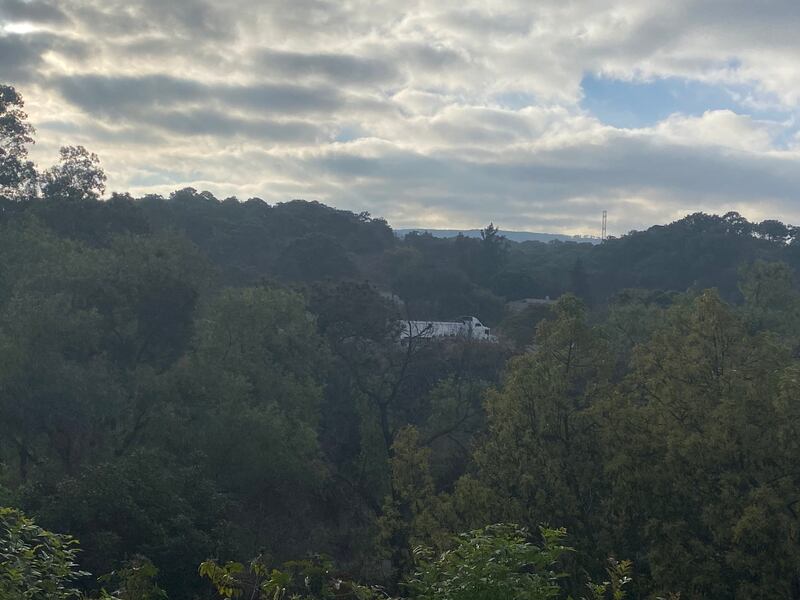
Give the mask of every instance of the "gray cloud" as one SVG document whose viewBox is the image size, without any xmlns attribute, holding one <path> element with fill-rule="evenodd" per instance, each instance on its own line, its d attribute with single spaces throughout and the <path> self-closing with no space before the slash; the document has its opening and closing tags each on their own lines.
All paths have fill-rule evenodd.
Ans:
<svg viewBox="0 0 800 600">
<path fill-rule="evenodd" d="M 54 3 L 42 1 L 0 0 L 0 19 L 31 22 L 37 23 L 60 24 L 66 23 L 68 19 L 65 13 Z"/>
<path fill-rule="evenodd" d="M 150 146 L 169 143 L 161 131 L 139 126 L 110 126 L 99 121 L 95 120 L 80 122 L 65 120 L 52 119 L 43 121 L 38 124 L 38 131 L 41 137 L 48 137 L 52 135 L 63 136 L 74 144 L 79 144 L 92 146 L 96 145 L 98 140 L 103 140 L 104 144 L 117 144 L 132 147 L 142 144 L 146 144 Z"/>
<path fill-rule="evenodd" d="M 235 28 L 236 18 L 234 3 L 220 3 L 201 0 L 94 0 L 62 0 L 59 5 L 64 12 L 72 17 L 74 21 L 97 34 L 128 37 L 157 32 L 169 34 L 179 39 L 184 36 L 194 37 L 198 41 L 206 39 L 217 41 L 232 37 Z"/>
<path fill-rule="evenodd" d="M 77 75 L 70 77 L 59 77 L 52 82 L 68 101 L 85 110 L 110 116 L 141 114 L 152 108 L 188 105 L 213 101 L 222 102 L 233 109 L 242 108 L 266 112 L 289 113 L 293 114 L 332 111 L 343 106 L 345 101 L 338 92 L 328 87 L 305 87 L 289 83 L 241 85 L 213 84 L 165 75 L 125 76 Z"/>
<path fill-rule="evenodd" d="M 239 118 L 214 110 L 196 109 L 198 110 L 152 112 L 144 117 L 144 121 L 171 132 L 187 135 L 201 135 L 222 137 L 239 136 L 254 138 L 266 146 L 277 144 L 316 143 L 324 141 L 326 137 L 324 129 L 308 122 L 294 120 L 284 121 Z"/>
<path fill-rule="evenodd" d="M 140 111 L 156 106 L 168 106 L 175 103 L 190 102 L 202 96 L 204 87 L 200 82 L 177 78 L 167 75 L 127 76 L 77 75 L 69 77 L 59 77 L 52 79 L 53 86 L 70 102 L 86 111 L 117 117 L 130 111 Z"/>
<path fill-rule="evenodd" d="M 331 81 L 350 84 L 375 84 L 391 82 L 397 78 L 397 70 L 391 62 L 367 57 L 362 57 L 350 54 L 326 53 L 306 53 L 282 51 L 267 49 L 257 53 L 256 62 L 267 72 L 289 78 L 321 78 Z"/>
<path fill-rule="evenodd" d="M 289 83 L 271 84 L 271 83 L 235 86 L 221 86 L 216 89 L 221 100 L 253 109 L 289 113 L 316 113 L 333 111 L 344 107 L 346 100 L 335 88 L 319 86 L 311 87 L 300 86 Z"/>
<path fill-rule="evenodd" d="M 0 79 L 13 82 L 28 82 L 35 78 L 38 69 L 43 62 L 42 56 L 52 45 L 52 37 L 47 35 L 0 35 Z"/>
</svg>

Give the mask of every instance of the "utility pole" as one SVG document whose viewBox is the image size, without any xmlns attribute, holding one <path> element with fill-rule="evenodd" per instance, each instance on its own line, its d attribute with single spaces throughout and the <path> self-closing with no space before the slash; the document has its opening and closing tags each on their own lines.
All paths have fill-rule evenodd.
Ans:
<svg viewBox="0 0 800 600">
<path fill-rule="evenodd" d="M 601 242 L 606 241 L 607 237 L 607 211 L 603 209 L 602 214 L 602 219 L 601 238 Z"/>
</svg>

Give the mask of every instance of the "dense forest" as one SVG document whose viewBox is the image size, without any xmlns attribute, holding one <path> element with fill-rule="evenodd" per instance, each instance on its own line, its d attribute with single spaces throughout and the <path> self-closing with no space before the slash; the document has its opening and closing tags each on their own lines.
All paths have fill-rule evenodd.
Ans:
<svg viewBox="0 0 800 600">
<path fill-rule="evenodd" d="M 738 214 L 698 215 L 598 243 L 510 242 L 491 224 L 479 239 L 411 234 L 399 239 L 384 220 L 299 200 L 274 205 L 183 189 L 164 197 L 106 193 L 99 159 L 82 147 L 65 147 L 58 164 L 41 172 L 27 159 L 33 136 L 16 89 L 0 85 L 0 504 L 0 598 L 117 598 L 121 600 L 244 598 L 405 598 L 471 600 L 514 598 L 800 598 L 800 297 L 794 277 L 800 262 L 800 230 L 773 220 L 752 224 Z M 397 343 L 402 319 L 445 319 L 473 314 L 498 332 L 499 343 L 419 338 Z M 519 299 L 554 298 L 519 308 Z"/>
</svg>

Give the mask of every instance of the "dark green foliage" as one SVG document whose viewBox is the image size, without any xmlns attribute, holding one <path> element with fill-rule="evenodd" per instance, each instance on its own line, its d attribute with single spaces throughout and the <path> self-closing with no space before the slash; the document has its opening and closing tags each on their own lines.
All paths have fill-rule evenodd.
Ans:
<svg viewBox="0 0 800 600">
<path fill-rule="evenodd" d="M 472 277 L 482 280 L 483 276 L 478 272 L 472 272 L 472 266 L 479 263 L 468 262 L 465 267 L 459 266 L 459 257 L 454 251 L 460 252 L 459 241 L 439 240 L 427 235 L 409 234 L 406 238 L 406 247 L 388 257 L 387 269 L 391 276 L 391 291 L 405 302 L 406 318 L 449 320 L 461 315 L 476 314 L 485 322 L 491 324 L 496 323 L 502 315 L 503 300 L 492 292 L 478 284 Z M 480 255 L 474 260 L 480 260 Z"/>
<path fill-rule="evenodd" d="M 587 275 L 581 258 L 579 256 L 575 261 L 570 273 L 570 291 L 579 298 L 587 298 L 590 292 Z"/>
<path fill-rule="evenodd" d="M 43 198 L 25 206 L 26 210 L 33 214 L 49 229 L 61 236 L 77 240 L 94 247 L 107 246 L 115 236 L 127 233 L 137 235 L 149 233 L 150 228 L 140 204 L 128 195 L 113 194 L 106 202 L 84 201 L 65 203 L 57 199 Z M 17 210 L 21 210 L 22 206 L 16 206 Z"/>
<path fill-rule="evenodd" d="M 356 274 L 356 268 L 343 248 L 336 240 L 329 236 L 320 234 L 308 234 L 294 240 L 283 250 L 278 261 L 278 271 L 280 275 L 289 280 L 303 281 L 312 281 L 328 279 L 340 279 L 349 278 Z"/>
<path fill-rule="evenodd" d="M 548 304 L 530 305 L 519 312 L 511 312 L 505 316 L 497 328 L 499 333 L 503 338 L 513 343 L 516 348 L 521 349 L 528 347 L 533 343 L 539 323 L 551 315 L 551 306 Z"/>
<path fill-rule="evenodd" d="M 84 549 L 80 557 L 81 565 L 94 574 L 108 573 L 120 567 L 125 559 L 133 554 L 142 554 L 156 563 L 160 571 L 159 581 L 178 598 L 199 587 L 193 566 L 218 548 L 225 548 L 228 536 L 225 529 L 226 510 L 231 508 L 230 501 L 221 494 L 214 483 L 204 476 L 199 455 L 194 458 L 198 466 L 183 466 L 180 461 L 168 455 L 148 452 L 84 468 L 77 476 L 67 477 L 57 482 L 44 481 L 28 485 L 22 492 L 22 502 L 45 523 L 66 528 L 82 541 Z"/>
<path fill-rule="evenodd" d="M 330 208 L 318 203 L 297 200 L 272 206 L 256 198 L 244 202 L 228 199 L 221 202 L 209 193 L 188 188 L 172 193 L 169 199 L 151 195 L 136 202 L 150 226 L 157 231 L 179 230 L 199 246 L 210 259 L 220 267 L 224 281 L 239 284 L 253 284 L 265 277 L 279 277 L 292 281 L 311 281 L 328 277 L 361 276 L 362 263 L 392 247 L 396 241 L 385 221 Z"/>
</svg>

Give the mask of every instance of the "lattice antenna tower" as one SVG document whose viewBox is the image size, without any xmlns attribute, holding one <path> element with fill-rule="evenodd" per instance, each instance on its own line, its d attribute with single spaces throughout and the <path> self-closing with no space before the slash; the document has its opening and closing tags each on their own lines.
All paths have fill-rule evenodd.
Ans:
<svg viewBox="0 0 800 600">
<path fill-rule="evenodd" d="M 605 241 L 607 238 L 607 211 L 603 209 L 602 214 L 602 218 L 601 237 L 601 241 Z"/>
</svg>

